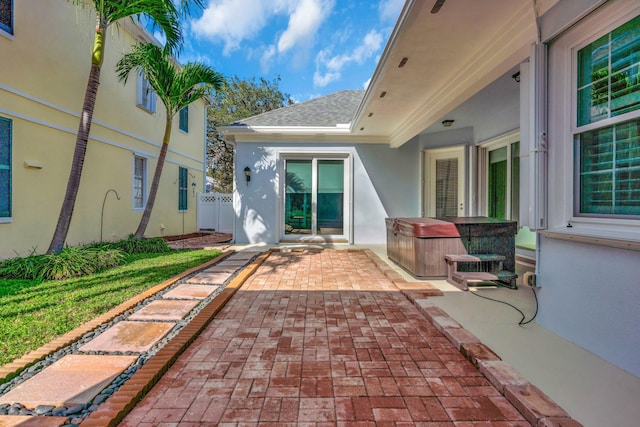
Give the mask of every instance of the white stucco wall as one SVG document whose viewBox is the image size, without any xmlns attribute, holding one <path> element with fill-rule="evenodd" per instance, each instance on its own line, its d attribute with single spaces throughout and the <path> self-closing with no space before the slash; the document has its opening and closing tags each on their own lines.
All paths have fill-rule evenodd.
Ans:
<svg viewBox="0 0 640 427">
<path fill-rule="evenodd" d="M 634 374 L 640 377 L 640 358 L 637 353 L 640 348 L 640 277 L 637 270 L 640 265 L 640 252 L 566 241 L 541 237 L 540 245 L 539 306 L 538 323 L 563 337 Z"/>
<path fill-rule="evenodd" d="M 234 236 L 237 243 L 278 243 L 280 235 L 279 213 L 282 209 L 281 186 L 282 155 L 294 153 L 347 153 L 351 159 L 353 178 L 352 182 L 353 198 L 352 208 L 353 228 L 353 244 L 373 244 L 386 242 L 385 218 L 392 216 L 420 216 L 420 156 L 416 143 L 408 143 L 398 149 L 392 149 L 385 145 L 367 144 L 352 144 L 302 143 L 293 145 L 289 143 L 249 143 L 241 142 L 236 144 L 236 183 L 234 197 L 236 224 Z M 251 168 L 251 182 L 247 185 L 243 170 L 247 166 Z"/>
</svg>

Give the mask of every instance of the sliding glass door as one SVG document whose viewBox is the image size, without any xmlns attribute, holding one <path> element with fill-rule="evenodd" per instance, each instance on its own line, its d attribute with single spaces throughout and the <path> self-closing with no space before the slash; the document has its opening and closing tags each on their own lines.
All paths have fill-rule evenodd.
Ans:
<svg viewBox="0 0 640 427">
<path fill-rule="evenodd" d="M 519 219 L 519 177 L 520 172 L 519 155 L 519 142 L 517 141 L 500 147 L 488 150 L 488 161 L 487 210 L 488 216 L 500 219 Z"/>
<path fill-rule="evenodd" d="M 318 237 L 328 240 L 347 239 L 348 220 L 347 209 L 348 204 L 347 177 L 345 162 L 346 158 L 291 158 L 285 159 L 285 172 L 284 229 L 284 239 L 302 240 L 311 236 Z"/>
</svg>

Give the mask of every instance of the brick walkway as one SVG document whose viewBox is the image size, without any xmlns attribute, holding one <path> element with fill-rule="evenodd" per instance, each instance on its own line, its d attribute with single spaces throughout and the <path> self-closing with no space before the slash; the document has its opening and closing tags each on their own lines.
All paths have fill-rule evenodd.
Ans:
<svg viewBox="0 0 640 427">
<path fill-rule="evenodd" d="M 522 416 L 485 378 L 406 298 L 380 271 L 363 252 L 325 250 L 320 252 L 277 252 L 271 255 L 211 323 L 121 424 L 125 426 L 327 425 L 362 426 L 408 425 L 441 426 L 529 426 Z"/>
</svg>

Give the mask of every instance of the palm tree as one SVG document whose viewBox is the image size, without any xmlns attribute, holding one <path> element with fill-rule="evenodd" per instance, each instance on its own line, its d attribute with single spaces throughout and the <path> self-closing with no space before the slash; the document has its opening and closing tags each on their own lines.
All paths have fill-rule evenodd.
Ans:
<svg viewBox="0 0 640 427">
<path fill-rule="evenodd" d="M 128 77 L 133 70 L 144 75 L 166 108 L 166 120 L 162 146 L 154 174 L 146 206 L 135 234 L 136 238 L 142 238 L 147 227 L 154 204 L 167 151 L 171 136 L 173 118 L 179 111 L 195 101 L 205 98 L 214 90 L 219 90 L 224 82 L 224 78 L 210 67 L 201 63 L 190 62 L 183 66 L 179 66 L 170 56 L 167 51 L 151 43 L 143 42 L 135 45 L 132 52 L 126 54 L 118 63 L 116 68 L 119 79 L 126 84 Z"/>
<path fill-rule="evenodd" d="M 70 173 L 63 202 L 54 234 L 47 253 L 57 253 L 63 248 L 68 232 L 78 192 L 96 99 L 107 38 L 106 31 L 109 26 L 121 19 L 130 18 L 146 19 L 151 21 L 153 25 L 162 30 L 166 39 L 166 47 L 171 50 L 177 49 L 181 42 L 180 11 L 176 6 L 173 0 L 138 0 L 134 1 L 120 0 L 69 0 L 77 4 L 94 7 L 95 12 L 96 26 L 93 50 L 91 56 L 91 66 L 83 103 Z M 202 6 L 204 0 L 181 0 L 180 5 L 187 15 L 190 5 Z"/>
</svg>

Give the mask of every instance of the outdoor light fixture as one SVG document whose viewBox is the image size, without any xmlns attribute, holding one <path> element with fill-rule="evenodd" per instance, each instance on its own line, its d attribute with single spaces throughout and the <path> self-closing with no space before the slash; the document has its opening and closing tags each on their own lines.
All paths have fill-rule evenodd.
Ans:
<svg viewBox="0 0 640 427">
<path fill-rule="evenodd" d="M 244 172 L 247 184 L 247 186 L 250 181 L 251 177 L 251 170 L 248 166 L 244 168 Z"/>
<path fill-rule="evenodd" d="M 519 71 L 517 72 L 516 73 L 512 75 L 512 77 L 518 84 L 520 81 L 520 73 Z"/>
<path fill-rule="evenodd" d="M 451 119 L 447 119 L 442 121 L 442 125 L 445 127 L 451 127 L 454 122 L 455 121 Z"/>
</svg>

